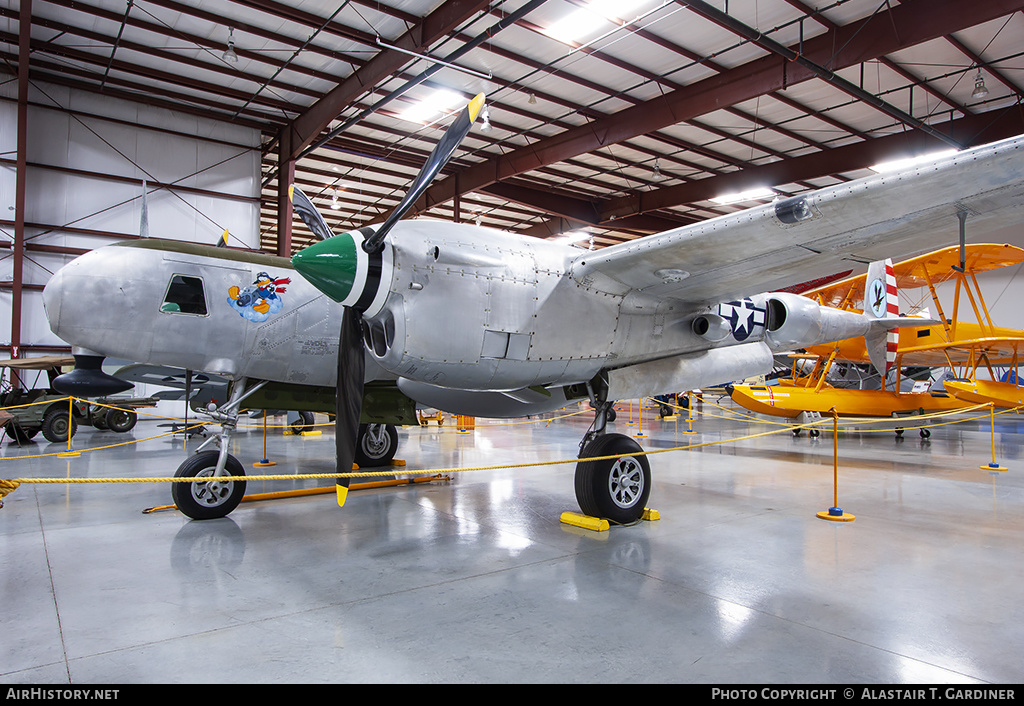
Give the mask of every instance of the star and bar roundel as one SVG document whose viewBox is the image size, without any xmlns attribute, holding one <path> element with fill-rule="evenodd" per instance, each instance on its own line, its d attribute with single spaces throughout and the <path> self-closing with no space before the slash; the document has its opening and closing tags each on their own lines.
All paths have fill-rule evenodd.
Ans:
<svg viewBox="0 0 1024 706">
<path fill-rule="evenodd" d="M 749 297 L 739 300 L 722 303 L 718 305 L 718 315 L 730 322 L 733 338 L 738 341 L 743 341 L 751 337 L 757 329 L 764 329 L 766 324 L 767 312 L 766 308 L 757 306 Z"/>
</svg>

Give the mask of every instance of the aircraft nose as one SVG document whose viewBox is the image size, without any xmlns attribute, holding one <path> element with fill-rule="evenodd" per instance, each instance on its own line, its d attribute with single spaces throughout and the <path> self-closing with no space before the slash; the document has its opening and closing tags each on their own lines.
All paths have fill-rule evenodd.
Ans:
<svg viewBox="0 0 1024 706">
<path fill-rule="evenodd" d="M 357 248 L 355 241 L 349 234 L 345 233 L 316 243 L 304 249 L 293 256 L 292 263 L 296 270 L 319 290 L 334 300 L 346 305 L 354 304 L 353 298 L 358 299 L 359 292 L 356 285 L 361 250 Z"/>
<path fill-rule="evenodd" d="M 64 284 L 63 268 L 55 273 L 45 285 L 42 296 L 44 311 L 52 331 L 59 336 L 60 306 L 62 299 L 62 292 Z"/>
</svg>

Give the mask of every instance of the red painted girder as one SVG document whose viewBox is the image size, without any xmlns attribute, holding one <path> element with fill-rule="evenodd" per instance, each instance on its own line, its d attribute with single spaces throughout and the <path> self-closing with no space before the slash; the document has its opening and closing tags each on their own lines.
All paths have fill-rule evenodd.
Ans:
<svg viewBox="0 0 1024 706">
<path fill-rule="evenodd" d="M 612 199 L 601 204 L 598 222 L 604 222 L 644 212 L 703 201 L 728 193 L 736 193 L 759 187 L 786 184 L 866 168 L 900 153 L 915 154 L 923 150 L 947 148 L 946 144 L 921 131 L 909 131 L 827 150 L 726 174 L 667 187 L 651 192 Z M 940 126 L 967 148 L 1015 136 L 1024 133 L 1024 117 L 1018 109 L 1010 109 L 969 116 Z"/>
<path fill-rule="evenodd" d="M 812 78 L 811 71 L 773 55 L 768 55 L 647 102 L 544 139 L 469 168 L 459 174 L 458 185 L 450 178 L 434 184 L 417 203 L 416 210 L 420 211 L 453 198 L 456 192 L 465 194 L 501 180 L 676 124 L 715 110 L 734 105 Z M 977 0 L 971 3 L 970 12 L 965 12 L 962 0 L 904 0 L 900 5 L 875 15 L 866 29 L 860 22 L 837 28 L 804 42 L 803 55 L 814 62 L 834 70 L 854 65 L 928 41 L 1024 9 L 1024 0 Z"/>
<path fill-rule="evenodd" d="M 287 127 L 282 130 L 289 132 L 288 152 L 281 161 L 295 158 L 344 110 L 369 89 L 398 72 L 410 59 L 409 55 L 390 49 L 382 49 L 378 54 L 300 115 Z M 447 0 L 440 6 L 391 44 L 410 51 L 425 53 L 434 42 L 449 35 L 464 22 L 489 6 L 489 0 Z"/>
</svg>

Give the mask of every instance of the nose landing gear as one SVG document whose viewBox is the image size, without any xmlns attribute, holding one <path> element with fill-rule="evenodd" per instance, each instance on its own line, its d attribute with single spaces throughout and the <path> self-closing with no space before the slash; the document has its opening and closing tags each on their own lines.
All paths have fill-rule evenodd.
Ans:
<svg viewBox="0 0 1024 706">
<path fill-rule="evenodd" d="M 234 479 L 246 476 L 240 462 L 228 453 L 231 435 L 235 431 L 241 402 L 265 385 L 266 380 L 246 389 L 247 379 L 241 378 L 233 385 L 230 400 L 223 406 L 205 412 L 213 420 L 221 422 L 222 428 L 219 434 L 206 440 L 176 471 L 175 478 L 202 478 L 207 480 L 191 482 L 172 482 L 171 495 L 177 508 L 191 519 L 202 520 L 224 517 L 237 507 L 245 493 L 246 481 Z M 219 441 L 219 450 L 203 450 L 213 441 Z"/>
</svg>

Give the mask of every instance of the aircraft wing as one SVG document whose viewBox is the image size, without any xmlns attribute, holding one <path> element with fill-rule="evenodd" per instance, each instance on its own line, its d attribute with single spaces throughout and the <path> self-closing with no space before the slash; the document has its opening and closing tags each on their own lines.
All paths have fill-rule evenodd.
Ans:
<svg viewBox="0 0 1024 706">
<path fill-rule="evenodd" d="M 655 297 L 709 304 L 766 291 L 773 291 L 818 277 L 824 277 L 884 258 L 914 255 L 959 242 L 960 225 L 957 212 L 966 211 L 966 236 L 975 241 L 979 235 L 1024 221 L 1024 136 L 969 150 L 908 169 L 868 177 L 581 255 L 572 262 L 571 275 L 579 284 L 620 296 L 636 290 Z"/>
<path fill-rule="evenodd" d="M 1017 358 L 1018 352 L 1024 348 L 1024 335 L 1016 336 L 990 336 L 944 342 L 918 346 L 911 346 L 900 350 L 901 365 L 936 367 L 948 366 L 949 360 L 955 364 L 965 364 L 974 360 L 985 359 L 990 365 L 1000 366 L 1011 365 Z"/>
<path fill-rule="evenodd" d="M 900 328 L 898 335 L 897 359 L 900 366 L 946 367 L 950 364 L 967 364 L 983 356 L 993 365 L 1009 365 L 1018 351 L 1024 350 L 1024 331 L 1000 327 L 983 327 L 973 322 L 958 322 L 955 336 L 952 340 L 941 325 Z M 868 364 L 869 358 L 863 338 L 854 338 L 831 344 L 809 347 L 807 353 L 820 358 L 827 358 L 837 348 L 836 360 Z"/>
<path fill-rule="evenodd" d="M 894 269 L 897 287 L 901 291 L 939 284 L 952 279 L 956 273 L 953 267 L 960 267 L 961 249 L 957 245 L 896 263 Z M 1011 244 L 967 244 L 964 249 L 964 268 L 967 273 L 977 274 L 1024 263 L 1024 250 Z M 866 273 L 803 292 L 804 296 L 812 298 L 824 305 L 840 308 L 863 302 Z"/>
</svg>

